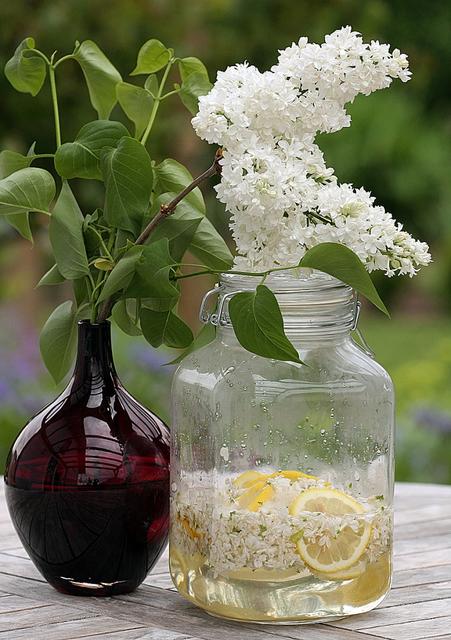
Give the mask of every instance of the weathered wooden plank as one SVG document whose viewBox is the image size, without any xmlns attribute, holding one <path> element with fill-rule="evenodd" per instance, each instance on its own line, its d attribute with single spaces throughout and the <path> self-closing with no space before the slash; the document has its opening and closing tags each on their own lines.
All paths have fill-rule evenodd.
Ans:
<svg viewBox="0 0 451 640">
<path fill-rule="evenodd" d="M 441 600 L 424 602 L 419 605 L 415 603 L 386 608 L 379 608 L 365 614 L 351 617 L 332 624 L 337 627 L 356 630 L 367 629 L 375 627 L 380 627 L 393 624 L 394 620 L 398 624 L 412 621 L 443 617 L 449 616 L 451 609 L 451 598 L 446 598 Z"/>
<path fill-rule="evenodd" d="M 11 612 L 0 615 L 0 639 L 1 637 L 1 632 L 10 632 L 15 629 L 23 629 L 27 628 L 29 634 L 34 632 L 30 632 L 30 628 L 34 630 L 35 628 L 49 624 L 78 620 L 86 621 L 87 625 L 89 620 L 97 615 L 90 612 L 83 612 L 79 609 L 64 605 L 50 605 L 45 607 L 40 607 Z"/>
<path fill-rule="evenodd" d="M 431 535 L 426 537 L 420 536 L 410 539 L 400 539 L 396 535 L 394 541 L 394 555 L 397 557 L 408 554 L 415 554 L 422 553 L 426 551 L 434 550 L 449 549 L 451 555 L 451 530 L 450 533 L 439 535 Z"/>
<path fill-rule="evenodd" d="M 441 582 L 447 582 L 451 580 L 451 564 L 434 567 L 428 567 L 395 572 L 393 579 L 393 586 L 396 587 L 420 585 L 426 585 L 430 583 Z"/>
<path fill-rule="evenodd" d="M 83 640 L 198 640 L 200 639 L 193 636 L 170 631 L 162 629 L 155 629 L 151 630 L 147 629 L 138 629 L 136 630 L 122 631 L 97 634 L 93 635 L 83 636 Z"/>
<path fill-rule="evenodd" d="M 7 640 L 48 640 L 74 640 L 104 631 L 104 632 L 126 630 L 139 628 L 140 625 L 121 621 L 106 617 L 95 617 L 48 624 L 33 627 L 32 632 L 27 628 L 12 630 L 0 633 L 0 638 Z"/>
<path fill-rule="evenodd" d="M 426 506 L 419 508 L 406 511 L 395 511 L 395 519 L 394 517 L 395 526 L 399 527 L 407 524 L 429 522 L 435 520 L 441 520 L 451 517 L 451 503 L 447 502 L 442 504 L 431 503 Z M 419 525 L 418 529 L 420 532 L 421 528 Z"/>
<path fill-rule="evenodd" d="M 402 604 L 422 603 L 431 600 L 438 600 L 451 597 L 451 582 L 439 582 L 428 584 L 426 589 L 424 585 L 400 587 L 398 588 L 392 588 L 383 602 L 383 608 L 395 606 Z"/>
<path fill-rule="evenodd" d="M 395 527 L 395 538 L 402 539 L 406 539 L 422 537 L 422 538 L 437 535 L 445 534 L 450 535 L 451 529 L 451 518 L 444 518 L 442 519 L 422 522 L 419 528 L 418 523 L 414 523 L 399 525 Z"/>
<path fill-rule="evenodd" d="M 451 628 L 451 616 L 437 618 L 389 625 L 382 627 L 375 627 L 366 629 L 366 632 L 374 636 L 396 640 L 423 640 L 426 638 L 436 638 L 440 635 L 447 634 Z"/>
<path fill-rule="evenodd" d="M 409 497 L 414 496 L 415 498 L 422 499 L 423 497 L 432 498 L 439 496 L 449 496 L 450 492 L 450 486 L 445 484 L 412 483 L 410 482 L 397 482 L 395 486 L 395 499 L 405 496 Z"/>
<path fill-rule="evenodd" d="M 34 609 L 40 607 L 45 607 L 49 605 L 40 601 L 21 596 L 6 594 L 2 597 L 0 597 L 0 621 L 2 614 L 14 612 L 19 612 L 26 609 Z"/>
<path fill-rule="evenodd" d="M 451 564 L 451 548 L 443 548 L 445 549 L 432 550 L 407 554 L 396 557 L 395 571 L 400 571 L 424 567 L 432 567 L 442 565 Z"/>
<path fill-rule="evenodd" d="M 0 553 L 0 573 L 24 577 L 40 582 L 45 582 L 45 580 L 38 571 L 29 558 L 24 558 Z"/>
<path fill-rule="evenodd" d="M 158 587 L 164 589 L 173 589 L 174 585 L 171 578 L 169 574 L 156 574 L 150 573 L 144 581 L 144 584 L 151 586 Z"/>
</svg>

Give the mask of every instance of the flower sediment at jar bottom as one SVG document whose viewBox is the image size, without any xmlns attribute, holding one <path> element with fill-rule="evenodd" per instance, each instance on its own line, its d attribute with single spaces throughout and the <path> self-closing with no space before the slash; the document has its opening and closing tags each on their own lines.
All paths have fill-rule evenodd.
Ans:
<svg viewBox="0 0 451 640">
<path fill-rule="evenodd" d="M 384 495 L 362 499 L 319 478 L 296 470 L 274 471 L 263 473 L 250 470 L 238 475 L 218 477 L 192 473 L 184 475 L 172 501 L 172 552 L 182 559 L 188 558 L 198 566 L 205 565 L 217 576 L 232 579 L 281 581 L 296 578 L 314 577 L 327 581 L 346 581 L 361 578 L 373 568 L 380 568 L 383 561 L 390 562 L 392 519 L 391 510 L 384 502 Z"/>
</svg>

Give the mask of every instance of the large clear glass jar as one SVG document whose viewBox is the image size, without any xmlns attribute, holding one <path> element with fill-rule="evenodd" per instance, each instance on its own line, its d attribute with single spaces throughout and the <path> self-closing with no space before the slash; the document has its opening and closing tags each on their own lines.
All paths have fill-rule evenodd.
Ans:
<svg viewBox="0 0 451 640">
<path fill-rule="evenodd" d="M 298 350 L 303 365 L 262 358 L 245 351 L 237 341 L 227 313 L 228 300 L 235 292 L 254 289 L 259 279 L 228 274 L 221 278 L 217 311 L 209 320 L 218 325 L 216 340 L 186 357 L 176 372 L 173 385 L 170 564 L 173 581 L 181 595 L 212 614 L 236 620 L 272 623 L 292 623 L 320 621 L 371 610 L 382 600 L 390 587 L 392 559 L 393 431 L 394 402 L 392 382 L 386 371 L 350 338 L 355 327 L 358 305 L 353 289 L 324 274 L 280 272 L 265 280 L 278 299 L 287 335 Z"/>
</svg>

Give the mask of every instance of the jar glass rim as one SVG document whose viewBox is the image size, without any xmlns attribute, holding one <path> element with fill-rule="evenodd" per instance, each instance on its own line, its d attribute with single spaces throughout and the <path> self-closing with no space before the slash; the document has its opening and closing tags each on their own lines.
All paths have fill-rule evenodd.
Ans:
<svg viewBox="0 0 451 640">
<path fill-rule="evenodd" d="M 279 293 L 312 292 L 317 292 L 321 290 L 342 290 L 347 289 L 351 292 L 352 288 L 341 281 L 323 272 L 317 270 L 302 268 L 297 269 L 287 270 L 273 272 L 266 277 L 264 284 L 269 287 L 272 291 Z M 231 289 L 237 289 L 254 290 L 261 283 L 262 277 L 260 276 L 243 275 L 229 272 L 225 272 L 220 275 L 220 284 Z"/>
</svg>

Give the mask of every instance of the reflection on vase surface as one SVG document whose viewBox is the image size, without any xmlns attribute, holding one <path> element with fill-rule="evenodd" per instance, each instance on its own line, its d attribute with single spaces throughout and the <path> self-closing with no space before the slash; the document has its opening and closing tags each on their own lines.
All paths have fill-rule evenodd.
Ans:
<svg viewBox="0 0 451 640">
<path fill-rule="evenodd" d="M 13 522 L 22 542 L 34 563 L 50 584 L 62 592 L 82 595 L 109 595 L 131 591 L 141 583 L 157 560 L 166 542 L 168 525 L 169 463 L 168 429 L 160 419 L 139 404 L 122 386 L 118 379 L 112 362 L 109 324 L 93 325 L 83 321 L 79 327 L 79 345 L 75 373 L 68 386 L 56 400 L 30 421 L 15 442 L 9 456 L 5 478 L 7 502 Z"/>
</svg>

